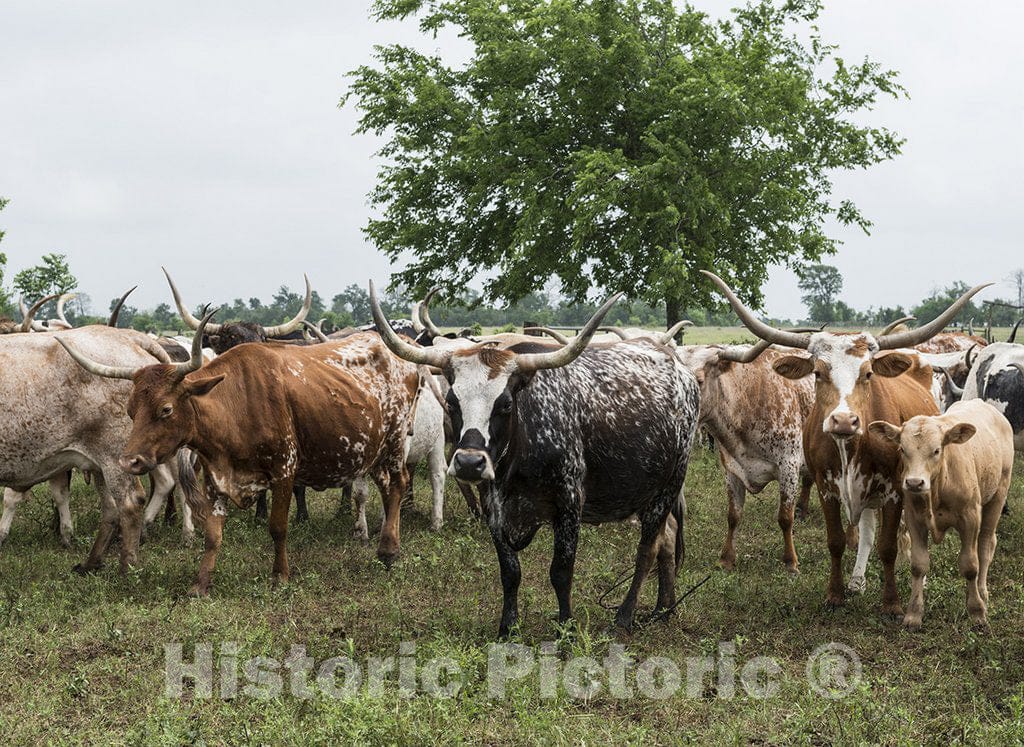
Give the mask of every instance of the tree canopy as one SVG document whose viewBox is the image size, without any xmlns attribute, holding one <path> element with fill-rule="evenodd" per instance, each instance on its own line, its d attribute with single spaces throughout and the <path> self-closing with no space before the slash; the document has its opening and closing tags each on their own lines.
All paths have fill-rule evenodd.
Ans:
<svg viewBox="0 0 1024 747">
<path fill-rule="evenodd" d="M 418 18 L 425 36 L 450 27 L 472 46 L 468 62 L 457 66 L 404 45 L 377 46 L 374 63 L 352 71 L 352 84 L 342 103 L 352 99 L 361 112 L 359 131 L 384 137 L 377 183 L 369 198 L 376 212 L 364 231 L 392 261 L 409 261 L 393 280 L 420 295 L 434 284 L 458 295 L 477 274 L 486 277 L 483 300 L 514 302 L 556 277 L 564 294 L 579 302 L 593 289 L 621 290 L 650 304 L 664 302 L 670 324 L 687 305 L 707 306 L 711 288 L 696 271 L 712 268 L 757 306 L 769 265 L 815 262 L 838 245 L 824 228 L 831 221 L 868 229 L 870 222 L 851 201 L 833 197 L 834 172 L 870 166 L 898 155 L 903 141 L 888 129 L 860 124 L 879 95 L 903 96 L 895 73 L 868 59 L 849 64 L 816 30 L 817 0 L 753 1 L 722 22 L 666 0 L 376 0 L 372 11 L 379 20 Z"/>
<path fill-rule="evenodd" d="M 836 267 L 823 264 L 812 264 L 802 270 L 798 283 L 798 287 L 803 293 L 801 299 L 808 308 L 809 319 L 825 322 L 836 319 L 836 304 L 843 285 L 842 275 Z"/>
</svg>

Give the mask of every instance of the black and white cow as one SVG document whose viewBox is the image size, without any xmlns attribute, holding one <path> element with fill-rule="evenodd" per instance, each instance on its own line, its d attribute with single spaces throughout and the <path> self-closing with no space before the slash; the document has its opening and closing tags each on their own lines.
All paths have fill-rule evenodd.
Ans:
<svg viewBox="0 0 1024 747">
<path fill-rule="evenodd" d="M 604 304 L 570 344 L 555 350 L 539 344 L 518 344 L 504 349 L 488 343 L 465 348 L 422 348 L 403 340 L 387 328 L 371 282 L 371 307 L 386 345 L 401 358 L 440 369 L 452 385 L 446 399 L 457 443 L 448 472 L 463 482 L 486 485 L 489 525 L 499 561 L 504 600 L 498 635 L 507 636 L 518 619 L 517 599 L 521 576 L 518 552 L 527 547 L 542 524 L 554 525 L 554 551 L 549 575 L 558 600 L 561 623 L 571 618 L 570 592 L 581 521 L 596 524 L 639 516 L 641 531 L 633 582 L 615 618 L 618 627 L 631 629 L 639 590 L 657 556 L 659 571 L 658 608 L 673 605 L 676 564 L 682 557 L 682 490 L 699 411 L 698 383 L 670 349 L 649 339 L 586 347 L 617 295 Z M 659 541 L 671 513 L 678 524 L 674 552 Z"/>
<path fill-rule="evenodd" d="M 1014 446 L 1017 451 L 1024 451 L 1024 345 L 1008 343 L 993 343 L 979 350 L 965 381 L 962 392 L 962 400 L 981 399 L 995 406 L 1009 421 L 1014 433 Z"/>
</svg>

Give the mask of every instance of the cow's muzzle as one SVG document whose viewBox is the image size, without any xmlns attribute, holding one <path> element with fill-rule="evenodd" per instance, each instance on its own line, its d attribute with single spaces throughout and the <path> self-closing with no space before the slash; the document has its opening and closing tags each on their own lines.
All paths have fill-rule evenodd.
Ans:
<svg viewBox="0 0 1024 747">
<path fill-rule="evenodd" d="M 906 477 L 904 480 L 904 488 L 907 492 L 915 494 L 922 494 L 927 492 L 931 489 L 928 481 L 923 478 Z"/>
<path fill-rule="evenodd" d="M 148 458 L 140 454 L 123 454 L 118 461 L 120 467 L 126 472 L 133 475 L 142 475 L 150 472 L 158 465 L 155 459 Z"/>
<path fill-rule="evenodd" d="M 457 449 L 453 455 L 448 472 L 458 480 L 464 482 L 474 484 L 487 480 L 492 480 L 495 476 L 490 457 L 485 451 L 474 449 Z"/>
<path fill-rule="evenodd" d="M 828 434 L 834 437 L 843 439 L 852 437 L 861 434 L 861 422 L 859 417 L 855 414 L 847 412 L 835 412 L 830 415 L 825 424 L 825 429 Z"/>
</svg>

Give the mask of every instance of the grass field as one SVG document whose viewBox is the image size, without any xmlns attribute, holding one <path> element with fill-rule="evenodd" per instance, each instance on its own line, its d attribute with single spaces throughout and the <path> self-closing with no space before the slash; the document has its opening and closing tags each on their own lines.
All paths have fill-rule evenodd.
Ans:
<svg viewBox="0 0 1024 747">
<path fill-rule="evenodd" d="M 0 555 L 0 721 L 5 743 L 237 744 L 242 743 L 644 743 L 815 744 L 1020 743 L 1024 738 L 1024 507 L 1021 478 L 1015 480 L 990 577 L 990 634 L 972 632 L 956 567 L 957 537 L 952 533 L 933 552 L 923 632 L 911 635 L 879 615 L 880 566 L 871 559 L 867 592 L 832 613 L 822 606 L 829 558 L 816 497 L 809 517 L 795 528 L 802 573 L 793 577 L 783 570 L 774 485 L 749 500 L 738 538 L 738 571 L 729 574 L 716 569 L 727 514 L 724 489 L 715 455 L 703 448 L 695 451 L 687 484 L 687 554 L 679 582 L 680 593 L 711 576 L 668 620 L 637 629 L 625 648 L 635 662 L 663 656 L 681 669 L 684 686 L 668 698 L 614 697 L 606 689 L 585 699 L 559 687 L 553 698 L 541 689 L 537 673 L 509 685 L 504 697 L 489 697 L 488 648 L 495 638 L 502 594 L 488 531 L 469 516 L 454 484 L 447 485 L 446 526 L 430 532 L 427 480 L 418 474 L 416 505 L 404 513 L 401 558 L 389 572 L 375 559 L 375 547 L 351 539 L 353 520 L 338 491 L 310 495 L 311 521 L 290 529 L 291 584 L 270 588 L 271 539 L 251 512 L 232 512 L 209 599 L 188 597 L 202 544 L 184 548 L 177 526 L 156 527 L 142 548 L 142 568 L 120 576 L 115 555 L 97 575 L 79 578 L 68 571 L 87 551 L 98 520 L 94 490 L 75 478 L 72 503 L 78 540 L 71 551 L 62 548 L 50 528 L 52 508 L 44 486 L 22 507 Z M 225 678 L 214 676 L 214 697 L 200 697 L 189 685 L 181 698 L 165 695 L 165 644 L 181 643 L 188 661 L 196 644 L 211 643 L 216 655 L 235 642 L 239 663 L 260 655 L 283 661 L 294 643 L 304 645 L 309 658 L 349 657 L 363 667 L 368 657 L 399 657 L 403 651 L 419 665 L 447 656 L 461 669 L 459 693 L 445 700 L 423 693 L 403 698 L 395 675 L 377 693 L 365 685 L 345 699 L 289 692 L 267 700 L 245 693 L 217 698 Z M 573 593 L 578 624 L 560 632 L 553 621 L 556 604 L 547 576 L 552 534 L 544 529 L 522 555 L 521 628 L 513 640 L 536 651 L 545 642 L 558 640 L 557 655 L 545 658 L 556 669 L 583 656 L 603 659 L 615 642 L 609 631 L 613 615 L 599 600 L 633 560 L 638 529 L 626 524 L 583 529 Z M 809 655 L 828 642 L 849 646 L 861 662 L 862 676 L 844 697 L 831 698 L 813 688 L 806 675 Z M 752 697 L 738 683 L 731 698 L 728 684 L 759 657 L 771 657 L 770 697 Z M 687 659 L 719 655 L 731 651 L 706 679 Z M 909 589 L 909 568 L 897 566 L 904 602 Z M 653 579 L 641 599 L 644 612 L 654 604 Z M 379 522 L 380 502 L 372 499 L 370 525 Z M 624 587 L 610 593 L 607 604 L 621 601 Z"/>
</svg>

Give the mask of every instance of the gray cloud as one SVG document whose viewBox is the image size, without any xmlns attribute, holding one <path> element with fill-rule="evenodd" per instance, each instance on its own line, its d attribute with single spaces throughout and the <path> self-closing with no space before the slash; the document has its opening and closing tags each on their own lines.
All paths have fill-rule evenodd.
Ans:
<svg viewBox="0 0 1024 747">
<path fill-rule="evenodd" d="M 460 43 L 449 37 L 437 42 L 420 40 L 414 22 L 381 25 L 368 20 L 368 3 L 302 2 L 140 4 L 126 0 L 97 0 L 91 3 L 6 1 L 0 10 L 5 42 L 0 51 L 4 114 L 0 119 L 0 193 L 13 200 L 0 217 L 12 271 L 33 263 L 44 251 L 65 251 L 96 308 L 138 282 L 135 304 L 150 306 L 169 299 L 158 266 L 166 263 L 193 302 L 269 295 L 282 283 L 298 288 L 305 270 L 325 296 L 352 282 L 387 279 L 388 265 L 360 235 L 376 168 L 372 138 L 353 135 L 356 113 L 336 106 L 346 84 L 342 74 L 370 59 L 372 44 L 399 41 L 451 53 Z M 876 225 L 870 238 L 842 228 L 836 232 L 846 243 L 833 261 L 846 276 L 845 300 L 856 307 L 913 302 L 935 287 L 958 281 L 1001 280 L 1024 261 L 1016 243 L 1016 207 L 1020 202 L 1021 69 L 1015 51 L 1024 8 L 1014 3 L 872 2 L 834 3 L 821 20 L 822 33 L 852 59 L 867 54 L 901 71 L 912 100 L 882 103 L 866 120 L 892 127 L 908 138 L 904 157 L 866 172 L 838 176 L 836 193 L 856 200 Z M 778 269 L 767 286 L 767 310 L 779 316 L 802 314 L 792 273 Z M 731 0 L 707 5 L 716 14 L 736 3 Z"/>
</svg>

